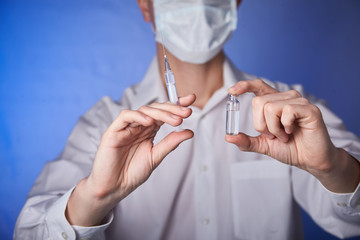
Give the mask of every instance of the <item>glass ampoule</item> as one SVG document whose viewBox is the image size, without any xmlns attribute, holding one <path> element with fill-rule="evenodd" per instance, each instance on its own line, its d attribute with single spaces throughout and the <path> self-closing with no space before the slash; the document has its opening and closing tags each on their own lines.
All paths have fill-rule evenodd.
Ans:
<svg viewBox="0 0 360 240">
<path fill-rule="evenodd" d="M 236 135 L 239 133 L 240 123 L 240 103 L 235 95 L 229 95 L 228 98 L 226 105 L 226 134 L 231 135 Z"/>
</svg>

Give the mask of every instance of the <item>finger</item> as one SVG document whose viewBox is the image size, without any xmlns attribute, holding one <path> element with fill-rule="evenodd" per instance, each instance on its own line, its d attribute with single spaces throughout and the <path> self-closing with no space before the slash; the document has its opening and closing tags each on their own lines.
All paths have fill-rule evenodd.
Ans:
<svg viewBox="0 0 360 240">
<path fill-rule="evenodd" d="M 179 97 L 179 102 L 181 106 L 187 107 L 194 103 L 196 99 L 196 95 L 194 94 L 190 94 L 188 95 L 183 97 Z"/>
<path fill-rule="evenodd" d="M 310 104 L 306 105 L 302 104 L 291 104 L 284 106 L 283 112 L 281 118 L 281 122 L 284 127 L 285 131 L 289 134 L 293 133 L 296 126 L 304 128 L 313 129 L 319 129 L 319 127 L 324 127 L 321 111 L 314 105 Z"/>
<path fill-rule="evenodd" d="M 109 127 L 109 130 L 114 131 L 119 131 L 131 124 L 135 126 L 143 125 L 144 126 L 150 126 L 154 121 L 152 118 L 141 112 L 137 111 L 127 110 L 123 110 L 119 115 Z"/>
<path fill-rule="evenodd" d="M 157 125 L 156 120 L 153 124 L 153 125 L 145 127 L 143 126 L 131 126 L 131 124 L 122 131 L 119 131 L 116 136 L 116 139 L 118 143 L 125 143 L 125 142 L 129 143 L 129 141 L 141 142 L 146 138 L 152 138 L 155 136 L 161 125 Z"/>
<path fill-rule="evenodd" d="M 156 124 L 161 125 L 164 123 L 165 123 L 169 124 L 173 126 L 177 126 L 181 124 L 182 122 L 182 117 L 174 114 L 168 111 L 163 110 L 161 109 L 155 108 L 148 106 L 142 106 L 138 111 L 143 113 L 148 116 L 152 118 L 156 121 Z"/>
<path fill-rule="evenodd" d="M 186 106 L 192 105 L 191 104 L 195 101 L 196 97 L 195 94 L 189 94 L 189 95 L 182 97 L 179 98 L 179 101 L 180 105 L 171 103 L 170 102 L 160 103 L 153 103 L 149 106 L 151 107 L 159 109 L 170 112 L 183 118 L 186 118 L 190 116 L 192 112 L 192 110 Z"/>
<path fill-rule="evenodd" d="M 276 102 L 277 103 L 273 102 L 266 104 L 264 108 L 264 115 L 266 123 L 267 128 L 270 133 L 281 141 L 283 142 L 287 142 L 289 138 L 282 126 L 280 119 L 282 112 L 282 103 Z"/>
<path fill-rule="evenodd" d="M 150 107 L 158 109 L 169 112 L 178 116 L 185 118 L 189 117 L 191 115 L 192 111 L 190 108 L 184 107 L 180 105 L 175 104 L 168 102 L 164 103 L 152 103 L 150 106 Z"/>
<path fill-rule="evenodd" d="M 265 140 L 264 139 L 264 138 L 260 136 L 256 137 L 252 137 L 247 135 L 243 133 L 239 133 L 238 135 L 226 135 L 225 139 L 227 142 L 235 144 L 242 151 L 257 152 L 262 154 L 266 154 L 268 152 L 267 148 L 268 144 L 261 144 L 261 141 Z"/>
<path fill-rule="evenodd" d="M 260 79 L 254 79 L 252 80 L 244 81 L 240 81 L 233 86 L 234 87 L 229 88 L 228 93 L 234 95 L 239 95 L 243 94 L 247 92 L 251 92 L 255 94 L 257 96 L 261 96 L 274 93 L 277 93 L 278 91 L 267 84 L 262 80 Z"/>
<path fill-rule="evenodd" d="M 185 131 L 177 132 L 172 132 L 163 139 L 157 144 L 153 147 L 152 157 L 153 161 L 153 165 L 154 167 L 158 166 L 163 159 L 172 151 L 177 148 L 178 145 L 184 141 L 189 139 L 193 137 L 194 133 L 190 130 L 183 130 Z"/>
<path fill-rule="evenodd" d="M 267 127 L 270 133 L 277 137 L 280 141 L 285 142 L 287 142 L 289 138 L 288 134 L 291 132 L 287 132 L 284 127 L 281 121 L 281 118 L 284 113 L 283 110 L 285 106 L 294 104 L 303 105 L 309 105 L 309 101 L 307 99 L 303 98 L 294 98 L 292 99 L 284 100 L 268 102 L 264 107 L 264 115 Z"/>
<path fill-rule="evenodd" d="M 298 98 L 301 96 L 298 92 L 294 90 L 289 90 L 291 91 L 283 92 L 279 92 L 271 94 L 260 96 L 254 97 L 252 101 L 252 106 L 253 122 L 255 130 L 263 134 L 269 138 L 270 139 L 272 139 L 274 135 L 271 132 L 268 128 L 265 118 L 264 113 L 264 106 L 266 106 L 269 102 L 280 101 L 291 99 Z"/>
</svg>

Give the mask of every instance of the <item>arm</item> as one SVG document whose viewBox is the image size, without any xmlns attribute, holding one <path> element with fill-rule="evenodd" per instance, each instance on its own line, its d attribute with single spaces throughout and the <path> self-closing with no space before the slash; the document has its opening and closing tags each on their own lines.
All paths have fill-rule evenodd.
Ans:
<svg viewBox="0 0 360 240">
<path fill-rule="evenodd" d="M 114 118 L 113 111 L 116 115 L 121 111 L 122 107 L 117 105 L 109 98 L 104 98 L 97 103 L 85 114 L 81 117 L 71 133 L 63 150 L 56 160 L 47 163 L 42 170 L 34 184 L 28 196 L 25 204 L 17 220 L 14 233 L 14 239 L 62 239 L 62 232 L 66 233 L 70 239 L 75 237 L 75 233 L 71 226 L 67 221 L 64 214 L 68 198 L 75 185 L 82 179 L 89 175 L 93 162 L 102 134 L 111 123 Z"/>
<path fill-rule="evenodd" d="M 153 140 L 158 130 L 163 123 L 167 123 L 171 125 L 176 126 L 182 122 L 182 118 L 189 117 L 192 111 L 188 108 L 168 103 L 162 104 L 155 103 L 151 105 L 142 107 L 137 111 L 123 111 L 104 133 L 98 150 L 95 159 L 93 167 L 90 175 L 79 183 L 70 197 L 66 211 L 67 218 L 71 224 L 82 226 L 92 226 L 100 224 L 107 214 L 124 198 L 140 185 L 147 180 L 151 173 L 160 163 L 165 156 L 174 149 L 182 142 L 192 137 L 193 133 L 189 130 L 185 130 L 180 132 L 172 132 L 161 141 L 157 145 L 153 146 Z M 192 104 L 195 100 L 195 95 L 191 95 L 179 99 L 181 105 L 186 106 Z"/>
<path fill-rule="evenodd" d="M 143 169 L 149 166 L 148 163 L 155 163 L 147 170 L 152 171 L 165 155 L 170 151 L 169 145 L 174 148 L 182 141 L 192 136 L 192 132 L 187 130 L 179 133 L 172 133 L 159 144 L 153 147 L 151 142 L 162 122 L 159 118 L 167 118 L 166 122 L 173 125 L 180 124 L 182 117 L 169 112 L 173 111 L 179 111 L 181 116 L 188 116 L 192 113 L 189 108 L 167 104 L 155 104 L 141 109 L 146 111 L 152 108 L 156 109 L 154 118 L 150 117 L 144 117 L 141 121 L 145 121 L 144 125 L 132 123 L 127 124 L 122 128 L 116 128 L 120 118 L 129 116 L 129 112 L 138 116 L 148 116 L 144 113 L 139 111 L 123 111 L 112 125 L 114 114 L 121 111 L 120 107 L 113 108 L 114 104 L 107 104 L 103 101 L 83 117 L 82 117 L 70 136 L 64 151 L 58 160 L 48 163 L 40 175 L 29 195 L 26 203 L 17 221 L 14 235 L 14 239 L 63 239 L 63 233 L 70 239 L 74 239 L 80 229 L 88 237 L 104 238 L 104 231 L 111 222 L 111 208 L 134 189 L 152 173 L 147 171 L 148 176 L 143 176 L 144 171 L 136 172 L 140 169 L 134 169 L 132 163 Z M 112 159 L 107 156 L 117 152 L 116 147 L 107 145 L 115 142 L 106 140 L 110 138 L 117 143 L 124 139 L 116 133 L 124 133 L 128 140 L 121 142 L 130 145 L 134 142 L 138 143 L 143 142 L 145 147 L 151 152 L 138 152 L 139 145 L 129 151 L 122 151 L 120 155 Z M 110 184 L 115 174 L 109 171 L 120 172 L 125 172 L 113 167 L 122 160 L 124 156 L 127 157 L 127 170 L 132 170 L 133 175 L 125 174 L 119 189 L 116 181 L 115 186 Z M 88 203 L 97 202 L 100 192 L 102 193 L 101 200 L 106 195 L 105 199 L 115 199 L 110 207 L 105 204 L 98 207 L 104 207 L 100 209 L 92 208 L 90 212 Z M 81 192 L 82 188 L 90 178 L 93 185 L 89 192 Z M 195 98 L 192 94 L 191 96 L 180 99 L 181 103 L 191 104 Z M 90 200 L 82 197 L 87 194 L 95 199 Z M 79 204 L 78 208 L 71 212 L 73 204 Z M 150 134 L 146 136 L 133 135 L 134 133 L 143 134 Z M 83 228 L 75 226 L 94 226 L 89 228 Z M 116 129 L 115 134 L 111 133 L 109 129 Z M 102 224 L 104 219 L 106 224 L 98 226 L 93 225 Z M 154 157 L 153 159 L 146 158 L 149 156 Z M 133 178 L 134 174 L 140 178 Z M 104 181 L 93 180 L 99 178 Z M 158 161 L 153 162 L 154 158 Z M 124 192 L 115 190 L 124 190 Z M 110 219 L 106 219 L 109 215 Z"/>
</svg>

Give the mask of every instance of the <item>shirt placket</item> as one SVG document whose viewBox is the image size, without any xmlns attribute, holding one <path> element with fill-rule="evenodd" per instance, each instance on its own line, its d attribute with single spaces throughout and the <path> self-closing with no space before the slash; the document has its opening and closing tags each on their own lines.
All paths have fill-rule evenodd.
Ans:
<svg viewBox="0 0 360 240">
<path fill-rule="evenodd" d="M 214 159 L 209 148 L 211 139 L 208 139 L 205 131 L 212 131 L 206 128 L 206 115 L 199 113 L 197 124 L 195 129 L 194 154 L 195 176 L 195 191 L 196 217 L 196 239 L 217 239 L 216 209 L 215 178 Z"/>
</svg>

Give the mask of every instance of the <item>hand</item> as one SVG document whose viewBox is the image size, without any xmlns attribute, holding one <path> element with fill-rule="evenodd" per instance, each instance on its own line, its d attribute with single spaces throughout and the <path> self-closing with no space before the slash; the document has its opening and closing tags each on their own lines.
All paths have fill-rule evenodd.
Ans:
<svg viewBox="0 0 360 240">
<path fill-rule="evenodd" d="M 193 137 L 193 132 L 189 130 L 171 133 L 153 147 L 153 141 L 156 134 L 162 124 L 166 123 L 176 127 L 181 124 L 183 118 L 188 118 L 191 114 L 191 109 L 186 107 L 195 102 L 195 95 L 189 95 L 178 100 L 182 106 L 169 103 L 154 103 L 149 106 L 144 106 L 136 111 L 124 110 L 110 126 L 103 135 L 99 148 L 96 155 L 92 171 L 89 177 L 80 182 L 71 196 L 67 208 L 67 219 L 73 224 L 83 226 L 87 226 L 99 224 L 110 210 L 120 201 L 140 185 L 148 179 L 154 169 L 159 165 L 166 155 L 177 147 L 182 142 Z"/>
<path fill-rule="evenodd" d="M 345 176 L 348 185 L 344 188 L 344 186 L 339 180 L 342 171 L 355 166 L 359 169 L 358 163 L 342 149 L 336 148 L 331 141 L 321 114 L 319 108 L 312 104 L 295 90 L 291 90 L 286 92 L 279 92 L 262 81 L 262 80 L 257 79 L 249 81 L 241 81 L 228 90 L 229 93 L 235 95 L 251 92 L 256 95 L 252 102 L 253 120 L 254 128 L 261 134 L 256 137 L 251 137 L 243 133 L 236 135 L 227 135 L 226 140 L 237 145 L 240 150 L 256 152 L 270 156 L 284 163 L 296 166 L 309 172 L 319 179 L 329 190 L 341 192 L 346 192 L 354 189 L 359 181 L 359 170 L 355 171 L 351 176 Z"/>
</svg>

